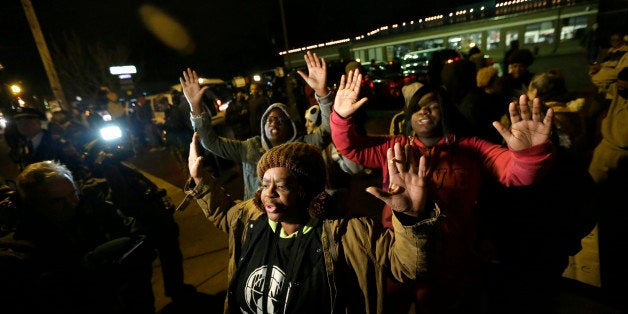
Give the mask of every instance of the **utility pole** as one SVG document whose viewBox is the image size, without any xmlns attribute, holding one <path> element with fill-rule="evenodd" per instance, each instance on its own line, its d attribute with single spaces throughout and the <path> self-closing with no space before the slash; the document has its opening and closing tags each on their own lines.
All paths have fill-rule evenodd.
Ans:
<svg viewBox="0 0 628 314">
<path fill-rule="evenodd" d="M 67 103 L 58 77 L 45 40 L 43 35 L 37 18 L 34 9 L 30 0 L 21 0 L 22 5 L 34 37 L 35 42 L 47 74 L 53 94 L 57 101 L 59 101 L 62 108 L 66 107 L 68 103 Z"/>
<path fill-rule="evenodd" d="M 287 28 L 286 23 L 284 6 L 283 1 L 285 0 L 279 0 L 280 9 L 282 25 L 283 30 L 284 48 L 286 52 L 286 56 L 287 66 L 288 69 L 291 69 L 291 56 L 288 54 L 289 48 L 287 33 Z"/>
</svg>

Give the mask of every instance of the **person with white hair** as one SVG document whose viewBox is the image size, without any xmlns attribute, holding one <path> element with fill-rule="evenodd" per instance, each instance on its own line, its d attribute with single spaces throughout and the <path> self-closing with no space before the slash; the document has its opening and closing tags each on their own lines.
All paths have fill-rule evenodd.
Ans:
<svg viewBox="0 0 628 314">
<path fill-rule="evenodd" d="M 116 206 L 104 199 L 108 184 L 97 180 L 83 186 L 79 189 L 69 169 L 64 165 L 52 160 L 31 163 L 15 178 L 19 200 L 16 204 L 20 214 L 12 237 L 14 241 L 27 244 L 30 249 L 22 252 L 24 257 L 14 268 L 21 274 L 11 274 L 12 279 L 18 280 L 11 292 L 15 300 L 37 300 L 16 305 L 27 313 L 154 313 L 154 298 L 151 281 L 155 252 L 145 241 L 146 237 L 134 218 L 123 215 Z M 3 302 L 3 309 L 13 306 Z"/>
</svg>

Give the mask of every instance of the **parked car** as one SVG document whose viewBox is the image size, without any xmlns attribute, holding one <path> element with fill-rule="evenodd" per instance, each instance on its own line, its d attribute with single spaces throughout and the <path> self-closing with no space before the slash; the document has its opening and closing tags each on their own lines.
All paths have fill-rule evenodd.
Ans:
<svg viewBox="0 0 628 314">
<path fill-rule="evenodd" d="M 210 110 L 216 109 L 216 113 L 224 113 L 228 107 L 230 102 L 234 99 L 235 92 L 231 85 L 221 79 L 213 78 L 204 78 L 200 77 L 199 80 L 200 85 L 209 87 L 205 93 L 205 94 L 213 104 L 213 108 L 210 108 Z"/>
<path fill-rule="evenodd" d="M 168 108 L 165 107 L 160 104 L 159 100 L 163 98 L 167 98 L 169 103 L 173 104 L 174 102 L 172 97 L 172 93 L 168 92 L 153 94 L 145 96 L 146 100 L 150 105 L 153 113 L 153 121 L 158 125 L 163 125 L 165 122 L 165 112 Z"/>
<path fill-rule="evenodd" d="M 401 89 L 404 85 L 404 79 L 400 71 L 399 65 L 392 62 L 380 62 L 373 65 L 369 65 L 368 69 L 363 77 L 362 83 L 363 95 L 369 97 L 368 106 L 377 109 L 397 109 L 403 107 L 404 101 Z"/>
<path fill-rule="evenodd" d="M 440 84 L 440 72 L 445 64 L 461 60 L 463 57 L 460 52 L 454 49 L 442 48 L 431 48 L 427 49 L 409 52 L 402 57 L 401 64 L 401 71 L 406 84 L 408 84 L 416 81 L 427 84 L 429 76 L 429 82 L 436 84 Z"/>
<path fill-rule="evenodd" d="M 235 90 L 231 84 L 219 78 L 207 78 L 201 77 L 199 80 L 200 85 L 209 87 L 205 93 L 206 99 L 204 100 L 206 105 L 212 116 L 212 125 L 217 126 L 225 125 L 225 113 L 229 105 L 234 98 L 235 94 Z M 172 89 L 182 93 L 181 84 L 172 85 Z"/>
</svg>

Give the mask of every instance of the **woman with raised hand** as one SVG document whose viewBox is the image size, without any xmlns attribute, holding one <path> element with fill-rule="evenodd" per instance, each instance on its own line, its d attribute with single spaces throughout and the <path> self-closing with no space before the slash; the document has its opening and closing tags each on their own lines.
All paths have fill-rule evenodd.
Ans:
<svg viewBox="0 0 628 314">
<path fill-rule="evenodd" d="M 404 110 L 405 132 L 395 136 L 387 135 L 369 136 L 356 132 L 353 114 L 366 102 L 366 98 L 358 99 L 362 75 L 357 70 L 342 76 L 336 96 L 330 120 L 333 142 L 342 155 L 368 168 L 382 168 L 382 187 L 390 186 L 387 151 L 398 143 L 409 146 L 414 156 L 426 158 L 426 179 L 429 183 L 428 197 L 438 204 L 446 218 L 439 226 L 441 232 L 436 259 L 438 267 L 432 269 L 430 276 L 409 285 L 401 283 L 393 278 L 389 278 L 388 293 L 390 307 L 387 312 L 407 313 L 411 303 L 416 301 L 418 309 L 426 313 L 472 312 L 482 307 L 481 284 L 483 263 L 494 258 L 483 238 L 480 225 L 480 191 L 487 178 L 507 186 L 520 186 L 532 184 L 540 179 L 552 164 L 554 147 L 549 138 L 553 114 L 551 108 L 543 115 L 540 101 L 536 98 L 530 107 L 526 94 L 521 96 L 518 103 L 512 102 L 509 106 L 511 127 L 507 128 L 496 120 L 493 125 L 502 136 L 507 148 L 469 135 L 465 127 L 464 119 L 455 107 L 446 91 L 439 87 L 426 85 L 417 90 Z M 396 227 L 391 222 L 391 210 L 386 204 L 382 214 L 382 224 L 388 228 Z"/>
<path fill-rule="evenodd" d="M 432 233 L 441 220 L 438 207 L 426 199 L 425 157 L 415 167 L 412 151 L 398 144 L 386 151 L 391 185 L 385 189 L 370 186 L 367 191 L 388 204 L 394 212 L 392 219 L 395 229 L 378 228 L 379 223 L 368 218 L 333 218 L 338 211 L 332 207 L 325 189 L 324 162 L 319 149 L 310 144 L 295 142 L 274 146 L 262 156 L 257 167 L 261 187 L 252 199 L 236 202 L 201 165 L 203 159 L 198 154 L 195 134 L 190 147 L 189 166 L 191 178 L 185 192 L 196 199 L 206 217 L 220 229 L 228 233 L 230 257 L 228 271 L 229 284 L 225 312 L 252 313 L 322 313 L 343 312 L 382 313 L 384 309 L 384 274 L 389 274 L 401 282 L 424 277 L 432 265 L 427 251 Z"/>
</svg>

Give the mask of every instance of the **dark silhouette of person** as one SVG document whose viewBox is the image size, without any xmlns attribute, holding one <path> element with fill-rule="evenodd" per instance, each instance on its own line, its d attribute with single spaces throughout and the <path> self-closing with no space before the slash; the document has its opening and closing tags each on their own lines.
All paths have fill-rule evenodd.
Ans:
<svg viewBox="0 0 628 314">
<path fill-rule="evenodd" d="M 467 127 L 469 128 L 473 135 L 497 144 L 501 144 L 504 140 L 497 130 L 493 127 L 492 122 L 500 120 L 502 116 L 508 113 L 508 101 L 495 94 L 488 94 L 484 90 L 477 87 L 477 73 L 475 64 L 471 61 L 465 59 L 444 65 L 441 76 L 445 87 L 449 93 L 455 105 L 468 123 Z"/>
<path fill-rule="evenodd" d="M 628 292 L 628 270 L 622 261 L 625 251 L 625 241 L 628 237 L 626 225 L 628 221 L 628 215 L 624 201 L 623 196 L 628 190 L 628 151 L 628 134 L 626 126 L 627 121 L 626 116 L 628 105 L 628 67 L 624 67 L 619 71 L 616 83 L 611 86 L 610 93 L 613 97 L 605 117 L 602 121 L 600 130 L 602 138 L 594 149 L 592 158 L 588 170 L 593 177 L 596 187 L 596 203 L 599 209 L 599 243 L 601 284 L 602 290 L 611 302 L 615 304 L 624 312 L 628 311 L 628 304 L 625 297 Z"/>
<path fill-rule="evenodd" d="M 513 53 L 519 49 L 520 45 L 519 40 L 511 40 L 509 49 L 504 53 L 503 62 L 503 71 L 508 71 L 508 67 L 510 63 L 510 58 Z"/>
<path fill-rule="evenodd" d="M 522 94 L 526 94 L 529 85 L 534 73 L 529 70 L 530 67 L 534 61 L 533 52 L 525 48 L 520 48 L 513 52 L 509 57 L 508 64 L 507 73 L 498 79 L 498 85 L 500 89 L 499 93 L 509 101 L 515 100 Z"/>
<path fill-rule="evenodd" d="M 225 119 L 226 123 L 230 126 L 234 134 L 235 139 L 242 140 L 248 138 L 251 134 L 249 115 L 248 108 L 248 97 L 244 91 L 238 90 L 236 93 L 235 98 L 229 105 L 226 111 L 225 115 Z"/>
<path fill-rule="evenodd" d="M 124 216 L 103 197 L 107 188 L 103 181 L 95 181 L 91 184 L 84 184 L 82 190 L 77 186 L 69 169 L 56 161 L 41 161 L 29 165 L 17 176 L 16 183 L 19 198 L 15 199 L 20 214 L 10 242 L 18 254 L 13 255 L 11 264 L 2 263 L 3 277 L 3 285 L 10 285 L 11 289 L 5 289 L 9 296 L 3 293 L 3 310 L 13 313 L 154 313 L 154 299 L 151 282 L 153 261 L 156 256 L 154 250 L 145 245 L 144 238 L 134 220 Z"/>
<path fill-rule="evenodd" d="M 51 119 L 48 125 L 48 129 L 52 134 L 55 139 L 63 139 L 71 143 L 79 150 L 85 145 L 93 139 L 93 134 L 89 128 L 73 119 L 69 111 L 64 110 L 53 111 Z"/>
<path fill-rule="evenodd" d="M 54 138 L 52 133 L 48 130 L 43 128 L 42 125 L 47 120 L 45 114 L 41 111 L 37 109 L 26 107 L 19 107 L 11 116 L 11 122 L 5 133 L 10 149 L 9 155 L 13 162 L 17 164 L 21 170 L 32 163 L 47 160 L 58 160 L 65 164 L 77 177 L 84 172 L 84 166 L 81 160 L 80 149 L 68 141 L 63 138 Z"/>
<path fill-rule="evenodd" d="M 249 119 L 249 128 L 252 134 L 257 134 L 258 131 L 261 130 L 261 119 L 263 114 L 270 105 L 271 103 L 269 98 L 265 94 L 263 90 L 262 86 L 257 83 L 252 83 L 250 86 L 250 94 L 248 98 L 248 102 L 247 106 Z"/>
</svg>

